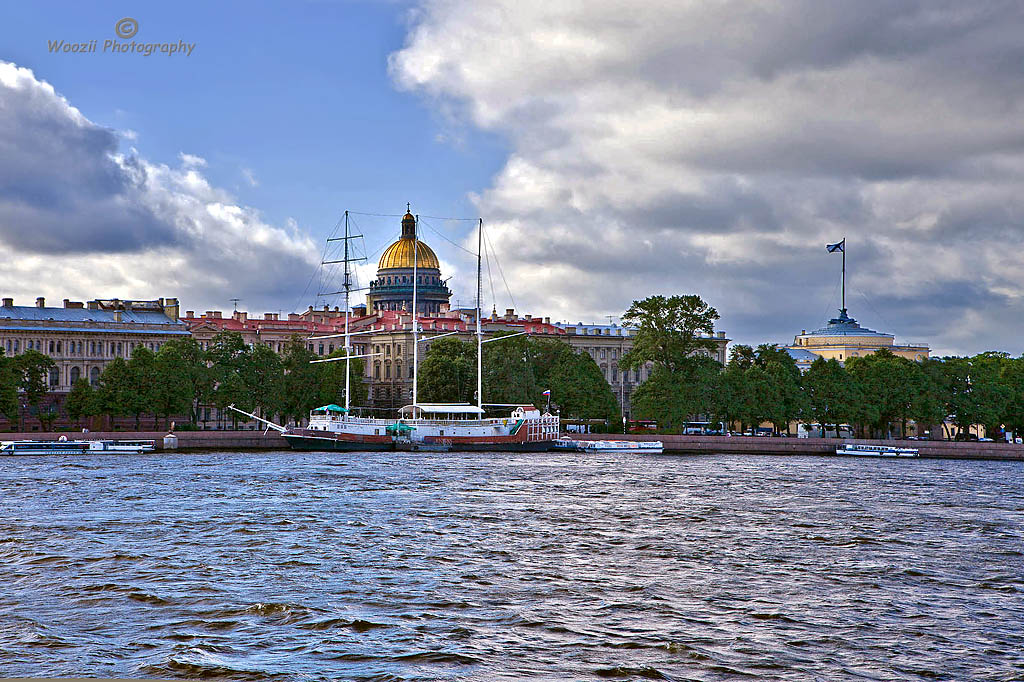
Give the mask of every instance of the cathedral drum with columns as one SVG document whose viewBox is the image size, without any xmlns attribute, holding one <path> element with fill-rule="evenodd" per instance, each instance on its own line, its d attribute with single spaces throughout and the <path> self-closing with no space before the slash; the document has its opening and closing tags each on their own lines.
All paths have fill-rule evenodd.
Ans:
<svg viewBox="0 0 1024 682">
<path fill-rule="evenodd" d="M 377 276 L 370 284 L 367 299 L 369 314 L 387 310 L 412 312 L 413 278 L 417 279 L 417 306 L 420 315 L 436 315 L 442 312 L 442 306 L 447 304 L 452 294 L 445 282 L 441 279 L 439 261 L 431 248 L 416 237 L 417 221 L 409 211 L 403 217 L 401 224 L 402 230 L 401 237 L 386 249 L 379 260 Z"/>
</svg>

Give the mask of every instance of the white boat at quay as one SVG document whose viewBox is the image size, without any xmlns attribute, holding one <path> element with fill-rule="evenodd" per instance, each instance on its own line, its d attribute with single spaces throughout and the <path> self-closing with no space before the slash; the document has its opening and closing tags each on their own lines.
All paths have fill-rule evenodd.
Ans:
<svg viewBox="0 0 1024 682">
<path fill-rule="evenodd" d="M 558 451 L 591 452 L 607 452 L 630 453 L 663 454 L 663 443 L 659 441 L 591 440 L 575 440 L 564 437 L 559 439 L 552 445 L 552 449 Z"/>
<path fill-rule="evenodd" d="M 900 448 L 892 446 L 882 445 L 868 445 L 844 443 L 836 448 L 836 455 L 876 457 L 920 457 L 919 450 L 912 448 Z"/>
<path fill-rule="evenodd" d="M 69 440 L 62 435 L 61 439 L 50 441 L 21 440 L 17 441 L 0 441 L 0 456 L 68 455 L 99 454 L 137 454 L 155 451 L 155 441 L 148 440 Z"/>
</svg>

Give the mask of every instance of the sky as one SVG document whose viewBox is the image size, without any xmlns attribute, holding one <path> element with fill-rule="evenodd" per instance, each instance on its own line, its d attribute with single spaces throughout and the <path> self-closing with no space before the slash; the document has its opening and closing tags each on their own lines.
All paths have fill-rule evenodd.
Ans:
<svg viewBox="0 0 1024 682">
<path fill-rule="evenodd" d="M 721 313 L 719 327 L 738 343 L 789 342 L 800 330 L 821 327 L 838 309 L 840 255 L 826 253 L 825 244 L 847 238 L 847 308 L 863 324 L 907 342 L 928 342 L 935 353 L 1024 352 L 1024 191 L 1024 6 L 1015 2 L 761 2 L 452 0 L 320 2 L 8 3 L 0 11 L 0 290 L 18 301 L 177 296 L 188 310 L 241 308 L 258 315 L 338 302 L 318 264 L 346 209 L 369 257 L 358 273 L 365 285 L 381 249 L 396 236 L 407 201 L 422 218 L 424 239 L 437 253 L 459 303 L 473 304 L 475 223 L 440 218 L 483 218 L 493 257 L 482 305 L 575 322 L 603 322 L 650 294 L 698 293 Z M 112 52 L 103 43 L 191 45 L 191 54 Z M 125 16 L 137 20 L 137 34 L 120 39 L 114 27 Z M 50 50 L 59 41 L 96 44 L 96 52 Z"/>
</svg>

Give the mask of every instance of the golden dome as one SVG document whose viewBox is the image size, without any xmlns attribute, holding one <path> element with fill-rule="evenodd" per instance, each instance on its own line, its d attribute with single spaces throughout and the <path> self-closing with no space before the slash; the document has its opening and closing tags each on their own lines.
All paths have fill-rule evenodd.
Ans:
<svg viewBox="0 0 1024 682">
<path fill-rule="evenodd" d="M 378 266 L 379 270 L 399 268 L 412 269 L 414 265 L 413 261 L 415 248 L 418 258 L 415 267 L 419 269 L 439 269 L 439 262 L 432 249 L 421 241 L 416 246 L 414 239 L 403 237 L 388 247 L 381 256 Z"/>
</svg>

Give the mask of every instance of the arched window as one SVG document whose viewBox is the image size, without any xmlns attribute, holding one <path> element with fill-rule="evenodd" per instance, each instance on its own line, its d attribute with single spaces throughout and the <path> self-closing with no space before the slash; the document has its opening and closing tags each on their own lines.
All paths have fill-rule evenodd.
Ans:
<svg viewBox="0 0 1024 682">
<path fill-rule="evenodd" d="M 52 388 L 58 386 L 60 382 L 60 373 L 58 368 L 54 367 L 49 370 L 49 386 Z"/>
<path fill-rule="evenodd" d="M 390 379 L 391 377 L 391 364 L 386 362 L 385 367 L 385 379 Z"/>
<path fill-rule="evenodd" d="M 73 385 L 81 376 L 81 371 L 79 367 L 75 366 L 71 368 L 70 375 L 70 380 Z"/>
<path fill-rule="evenodd" d="M 93 367 L 90 371 L 90 376 L 89 381 L 92 386 L 97 386 L 99 379 L 101 373 L 99 367 Z"/>
<path fill-rule="evenodd" d="M 380 379 L 381 369 L 381 364 L 379 361 L 374 363 L 374 378 L 376 379 Z"/>
</svg>

